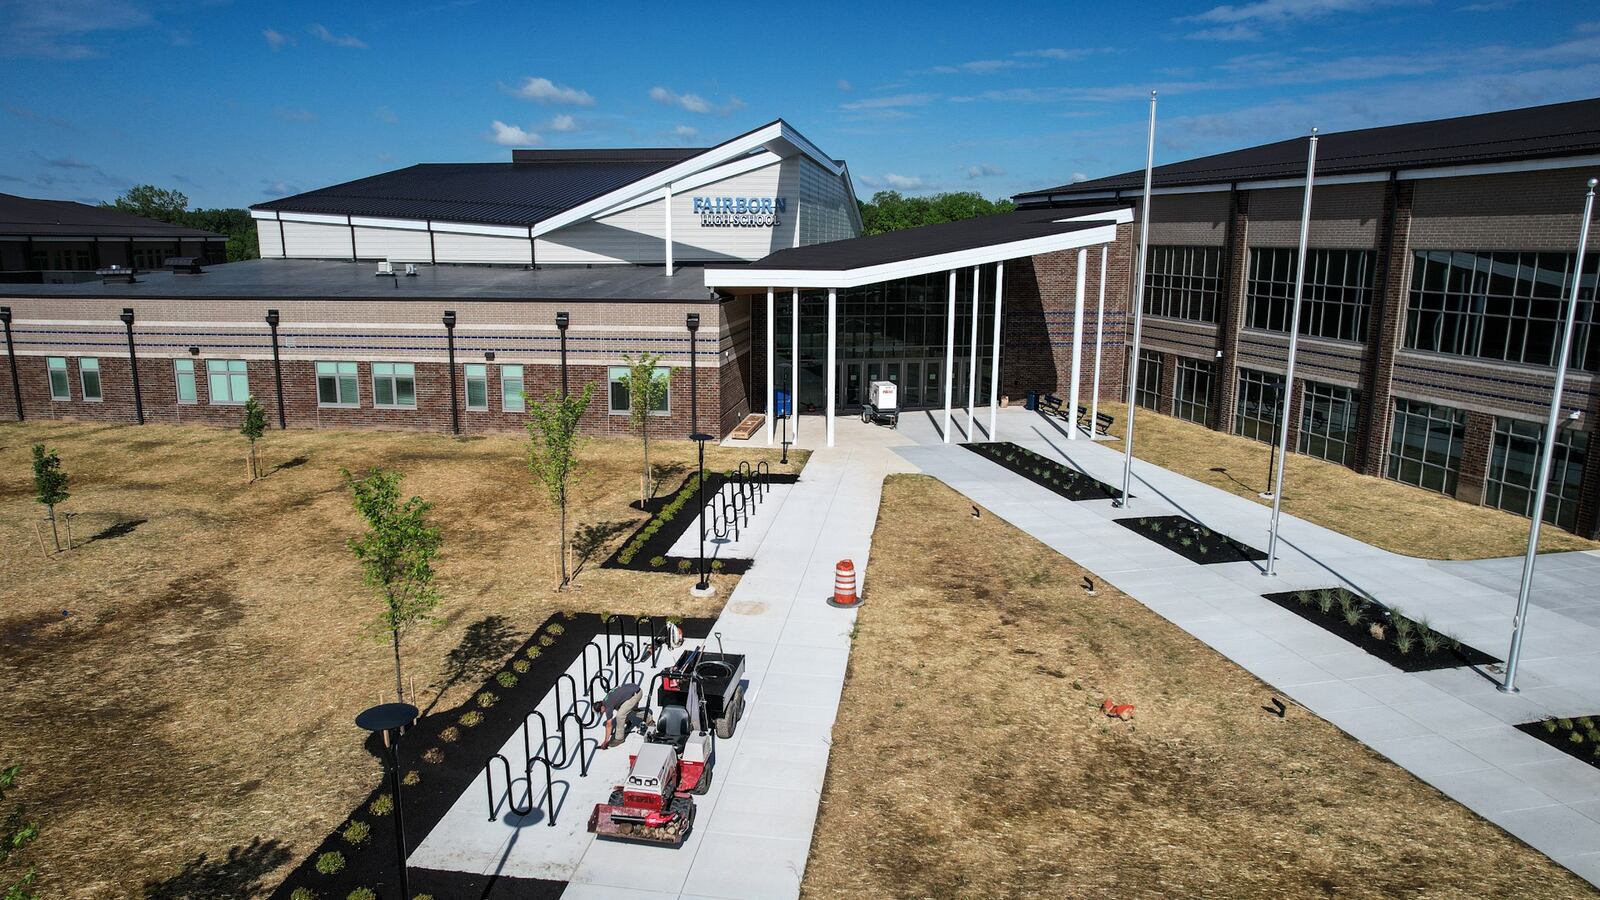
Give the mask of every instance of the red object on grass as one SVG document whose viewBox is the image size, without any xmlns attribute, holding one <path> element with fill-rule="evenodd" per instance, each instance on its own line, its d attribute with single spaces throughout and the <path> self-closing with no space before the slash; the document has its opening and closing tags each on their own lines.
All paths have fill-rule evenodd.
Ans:
<svg viewBox="0 0 1600 900">
<path fill-rule="evenodd" d="M 1117 704 L 1112 700 L 1107 698 L 1102 705 L 1102 711 L 1106 716 L 1126 720 L 1133 718 L 1135 711 L 1135 706 L 1131 704 Z"/>
</svg>

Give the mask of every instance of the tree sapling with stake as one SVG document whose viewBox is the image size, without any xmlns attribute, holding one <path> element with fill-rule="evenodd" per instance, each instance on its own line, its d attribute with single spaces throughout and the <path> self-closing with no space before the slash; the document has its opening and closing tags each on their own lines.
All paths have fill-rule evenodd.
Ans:
<svg viewBox="0 0 1600 900">
<path fill-rule="evenodd" d="M 260 476 L 257 448 L 257 442 L 264 434 L 268 425 L 265 411 L 253 396 L 247 399 L 243 408 L 244 416 L 239 432 L 248 439 L 249 445 L 248 467 L 251 481 L 257 480 Z"/>
<path fill-rule="evenodd" d="M 403 634 L 414 625 L 437 623 L 434 613 L 442 599 L 433 585 L 434 573 L 432 562 L 442 543 L 440 529 L 425 518 L 432 505 L 415 496 L 400 502 L 401 473 L 374 468 L 357 480 L 347 469 L 341 472 L 353 495 L 356 508 L 369 527 L 365 533 L 346 542 L 363 567 L 363 578 L 383 602 L 383 609 L 367 626 L 375 637 L 389 640 L 393 649 L 397 698 L 404 698 L 400 645 Z"/>
<path fill-rule="evenodd" d="M 593 395 L 593 382 L 586 384 L 580 396 L 558 394 L 546 400 L 529 402 L 527 428 L 531 442 L 528 457 L 528 468 L 533 477 L 544 489 L 551 502 L 558 507 L 560 518 L 559 527 L 560 589 L 565 589 L 571 582 L 569 559 L 571 544 L 567 527 L 567 503 L 570 487 L 579 474 L 578 453 L 582 443 L 579 431 L 579 423 L 586 412 Z"/>
<path fill-rule="evenodd" d="M 35 499 L 47 508 L 47 518 L 50 524 L 55 551 L 61 551 L 55 507 L 70 497 L 68 490 L 68 476 L 61 468 L 58 454 L 52 450 L 47 451 L 43 444 L 34 444 L 32 448 L 32 464 Z"/>
</svg>

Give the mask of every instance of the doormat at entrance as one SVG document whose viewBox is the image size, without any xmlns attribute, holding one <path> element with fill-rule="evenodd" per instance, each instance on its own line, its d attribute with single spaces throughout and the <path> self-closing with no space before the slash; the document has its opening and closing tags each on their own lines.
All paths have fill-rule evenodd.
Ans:
<svg viewBox="0 0 1600 900">
<path fill-rule="evenodd" d="M 1072 468 L 1019 445 L 1008 442 L 966 443 L 961 446 L 1072 501 L 1120 499 L 1123 494 L 1119 489 L 1099 481 L 1079 470 Z"/>
</svg>

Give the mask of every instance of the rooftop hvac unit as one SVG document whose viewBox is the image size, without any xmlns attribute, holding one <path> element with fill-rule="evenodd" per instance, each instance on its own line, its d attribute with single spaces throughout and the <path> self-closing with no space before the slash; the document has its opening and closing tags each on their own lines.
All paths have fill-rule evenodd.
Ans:
<svg viewBox="0 0 1600 900">
<path fill-rule="evenodd" d="M 387 276 L 393 277 L 396 274 L 390 261 L 386 259 L 379 262 L 377 270 L 375 274 L 380 277 Z"/>
<path fill-rule="evenodd" d="M 201 274 L 202 270 L 199 257 L 169 257 L 164 260 L 164 264 L 173 274 Z"/>
<path fill-rule="evenodd" d="M 416 264 L 407 263 L 404 272 L 407 277 L 418 277 L 418 269 Z"/>
<path fill-rule="evenodd" d="M 97 269 L 96 273 L 102 278 L 102 284 L 123 283 L 135 283 L 135 269 L 114 264 L 110 266 Z"/>
</svg>

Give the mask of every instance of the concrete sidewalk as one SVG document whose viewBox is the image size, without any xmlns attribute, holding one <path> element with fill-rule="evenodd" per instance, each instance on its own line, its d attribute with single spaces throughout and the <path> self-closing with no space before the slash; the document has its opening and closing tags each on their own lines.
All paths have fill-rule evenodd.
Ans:
<svg viewBox="0 0 1600 900">
<path fill-rule="evenodd" d="M 1131 507 L 1119 510 L 1109 501 L 1070 502 L 956 445 L 943 445 L 930 427 L 917 446 L 898 449 L 907 460 L 1115 585 L 1311 710 L 1588 880 L 1600 886 L 1600 771 L 1510 727 L 1545 716 L 1600 713 L 1600 629 L 1591 623 L 1600 573 L 1600 554 L 1567 554 L 1542 558 L 1536 587 L 1550 600 L 1531 614 L 1517 696 L 1500 694 L 1489 674 L 1465 668 L 1406 674 L 1261 597 L 1265 592 L 1348 585 L 1499 657 L 1505 653 L 1516 590 L 1505 583 L 1507 563 L 1440 563 L 1398 556 L 1286 515 L 1281 527 L 1278 575 L 1268 578 L 1258 563 L 1194 564 L 1115 523 L 1114 518 L 1180 513 L 1248 544 L 1265 549 L 1269 508 L 1137 460 Z M 1056 421 L 1017 409 L 1000 410 L 1000 437 L 1064 462 L 1110 484 L 1120 487 L 1122 458 L 1116 447 L 1069 439 Z"/>
</svg>

